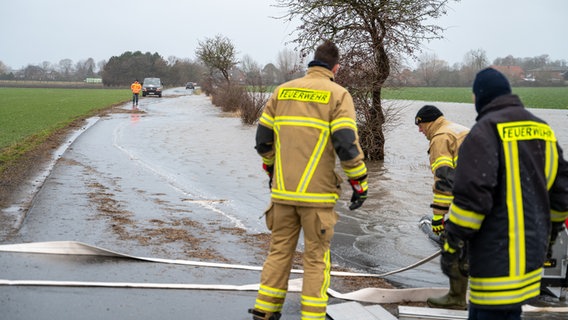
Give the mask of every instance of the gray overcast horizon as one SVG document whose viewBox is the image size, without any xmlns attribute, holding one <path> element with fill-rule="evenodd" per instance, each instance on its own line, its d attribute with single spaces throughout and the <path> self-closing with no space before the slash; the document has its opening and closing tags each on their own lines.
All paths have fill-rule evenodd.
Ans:
<svg viewBox="0 0 568 320">
<path fill-rule="evenodd" d="M 246 55 L 262 65 L 277 60 L 278 53 L 285 48 L 293 49 L 293 45 L 285 43 L 292 39 L 289 34 L 295 30 L 296 24 L 272 17 L 284 15 L 283 9 L 274 7 L 275 2 L 268 0 L 244 0 L 238 1 L 216 0 L 199 1 L 185 0 L 156 0 L 120 1 L 110 0 L 88 1 L 66 0 L 21 0 L 4 2 L 0 22 L 0 61 L 12 69 L 19 69 L 30 65 L 40 65 L 44 62 L 56 64 L 63 59 L 71 59 L 74 63 L 91 58 L 97 63 L 128 51 L 156 52 L 166 59 L 171 56 L 194 59 L 198 42 L 219 34 L 231 39 L 237 50 L 239 59 Z M 434 54 L 451 65 L 462 62 L 466 53 L 471 50 L 484 49 L 490 62 L 496 58 L 511 55 L 522 58 L 548 54 L 551 60 L 568 60 L 568 47 L 563 34 L 566 27 L 567 0 L 462 0 L 458 2 L 451 2 L 448 14 L 435 22 L 439 25 L 448 29 L 444 32 L 445 39 L 423 44 L 424 53 Z"/>
</svg>

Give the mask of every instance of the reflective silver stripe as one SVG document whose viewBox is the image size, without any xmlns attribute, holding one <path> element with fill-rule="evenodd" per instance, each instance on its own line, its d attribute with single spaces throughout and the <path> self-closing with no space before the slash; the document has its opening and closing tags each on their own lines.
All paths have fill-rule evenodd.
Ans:
<svg viewBox="0 0 568 320">
<path fill-rule="evenodd" d="M 485 305 L 494 305 L 511 304 L 521 302 L 529 298 L 536 296 L 540 293 L 540 283 L 542 276 L 542 267 L 527 274 L 522 275 L 518 277 L 479 278 L 473 277 L 470 278 L 470 298 L 472 302 Z"/>
<path fill-rule="evenodd" d="M 366 174 L 367 174 L 367 169 L 365 164 L 363 163 L 358 166 L 354 168 L 344 169 L 345 174 L 350 178 L 355 178 L 363 176 Z"/>
<path fill-rule="evenodd" d="M 329 130 L 323 130 L 321 133 L 313 153 L 310 158 L 310 160 L 303 174 L 297 189 L 296 192 L 305 192 L 310 181 L 323 153 L 323 150 L 328 140 L 329 134 Z"/>
<path fill-rule="evenodd" d="M 531 298 L 538 296 L 540 293 L 540 283 L 536 283 L 528 287 L 517 290 L 513 292 L 502 292 L 500 291 L 491 293 L 485 292 L 477 292 L 473 290 L 470 290 L 470 300 L 476 304 L 487 305 L 502 305 L 519 303 Z"/>
<path fill-rule="evenodd" d="M 476 213 L 472 211 L 465 210 L 459 207 L 454 203 L 452 203 L 449 211 L 450 215 L 449 220 L 458 225 L 463 227 L 467 227 L 475 230 L 479 230 L 484 219 L 484 215 Z"/>
<path fill-rule="evenodd" d="M 345 127 L 348 128 L 352 129 L 353 131 L 357 132 L 357 128 L 356 123 L 353 119 L 345 117 L 344 118 L 340 118 L 332 121 L 330 125 L 331 129 L 332 132 L 336 132 L 335 131 Z"/>
<path fill-rule="evenodd" d="M 316 118 L 303 117 L 281 116 L 277 116 L 275 119 L 275 125 L 280 125 L 303 126 L 307 126 L 317 128 L 321 130 L 329 130 L 329 122 L 324 121 Z"/>
<path fill-rule="evenodd" d="M 255 309 L 256 309 L 269 312 L 280 312 L 282 309 L 283 304 L 274 304 L 263 301 L 259 299 L 257 299 L 255 305 L 254 304 Z"/>
<path fill-rule="evenodd" d="M 261 116 L 261 119 L 260 117 L 259 122 L 265 124 L 267 127 L 272 128 L 273 128 L 274 124 L 274 119 L 266 114 L 267 113 L 263 113 Z"/>
<path fill-rule="evenodd" d="M 323 194 L 311 193 L 301 193 L 278 190 L 272 189 L 272 197 L 278 199 L 296 201 L 307 202 L 334 203 L 340 198 L 336 193 L 329 194 L 321 193 Z"/>
<path fill-rule="evenodd" d="M 282 289 L 272 288 L 264 285 L 260 285 L 259 292 L 259 293 L 270 297 L 281 298 L 285 298 L 286 294 L 287 291 Z"/>
</svg>

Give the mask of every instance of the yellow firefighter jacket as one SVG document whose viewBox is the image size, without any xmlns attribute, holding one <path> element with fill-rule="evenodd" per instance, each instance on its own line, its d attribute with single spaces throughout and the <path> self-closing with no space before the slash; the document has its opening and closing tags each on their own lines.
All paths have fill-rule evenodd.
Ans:
<svg viewBox="0 0 568 320">
<path fill-rule="evenodd" d="M 434 176 L 433 191 L 433 201 L 431 206 L 435 215 L 446 214 L 453 199 L 452 190 L 454 183 L 455 169 L 457 165 L 458 153 L 459 148 L 469 131 L 469 129 L 461 125 L 449 121 L 442 116 L 434 121 L 424 124 L 423 130 L 430 143 L 428 152 L 430 161 L 431 169 Z"/>
<path fill-rule="evenodd" d="M 347 90 L 333 81 L 333 73 L 325 67 L 314 66 L 309 68 L 305 76 L 285 83 L 276 88 L 266 105 L 259 121 L 256 136 L 256 149 L 263 159 L 263 163 L 274 168 L 271 196 L 273 202 L 293 205 L 319 207 L 333 207 L 339 198 L 341 179 L 335 172 L 337 154 L 342 168 L 349 180 L 366 177 L 367 169 L 363 161 L 364 156 L 359 143 L 355 118 L 355 112 L 352 98 Z"/>
<path fill-rule="evenodd" d="M 136 81 L 135 82 L 131 84 L 131 89 L 134 94 L 138 94 L 141 91 L 142 87 L 140 83 Z"/>
</svg>

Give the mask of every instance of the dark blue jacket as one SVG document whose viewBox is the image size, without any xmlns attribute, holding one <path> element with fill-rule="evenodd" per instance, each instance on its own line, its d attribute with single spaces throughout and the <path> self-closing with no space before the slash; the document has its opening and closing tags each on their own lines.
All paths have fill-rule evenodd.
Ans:
<svg viewBox="0 0 568 320">
<path fill-rule="evenodd" d="M 450 233 L 468 241 L 470 266 L 470 303 L 483 308 L 511 308 L 539 295 L 541 279 L 552 221 L 560 222 L 568 218 L 568 164 L 564 158 L 553 131 L 546 123 L 525 109 L 518 97 L 510 94 L 497 97 L 481 109 L 475 124 L 461 146 L 453 191 L 454 196 L 446 229 Z"/>
</svg>

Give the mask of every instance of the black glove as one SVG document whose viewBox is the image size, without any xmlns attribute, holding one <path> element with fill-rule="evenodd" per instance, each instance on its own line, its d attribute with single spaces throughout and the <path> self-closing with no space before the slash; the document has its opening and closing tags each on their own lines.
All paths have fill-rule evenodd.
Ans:
<svg viewBox="0 0 568 320">
<path fill-rule="evenodd" d="M 357 179 L 349 179 L 349 182 L 353 190 L 353 193 L 350 201 L 351 203 L 349 207 L 350 210 L 354 210 L 362 206 L 362 205 L 367 198 L 368 186 L 367 179 L 367 175 L 364 176 Z"/>
<path fill-rule="evenodd" d="M 467 277 L 469 274 L 469 267 L 466 246 L 464 241 L 451 233 L 445 232 L 445 241 L 443 249 L 442 249 L 441 266 L 443 273 L 452 279 L 458 279 L 461 277 Z"/>
<path fill-rule="evenodd" d="M 270 190 L 271 188 L 273 177 L 274 166 L 272 165 L 270 166 L 264 163 L 263 164 L 263 169 L 267 174 L 269 177 L 269 182 L 268 184 Z"/>
<path fill-rule="evenodd" d="M 547 255 L 547 259 L 551 259 L 553 253 L 552 249 L 559 234 L 564 228 L 564 223 L 562 222 L 552 222 L 552 226 L 551 231 L 550 238 L 548 246 Z"/>
</svg>

